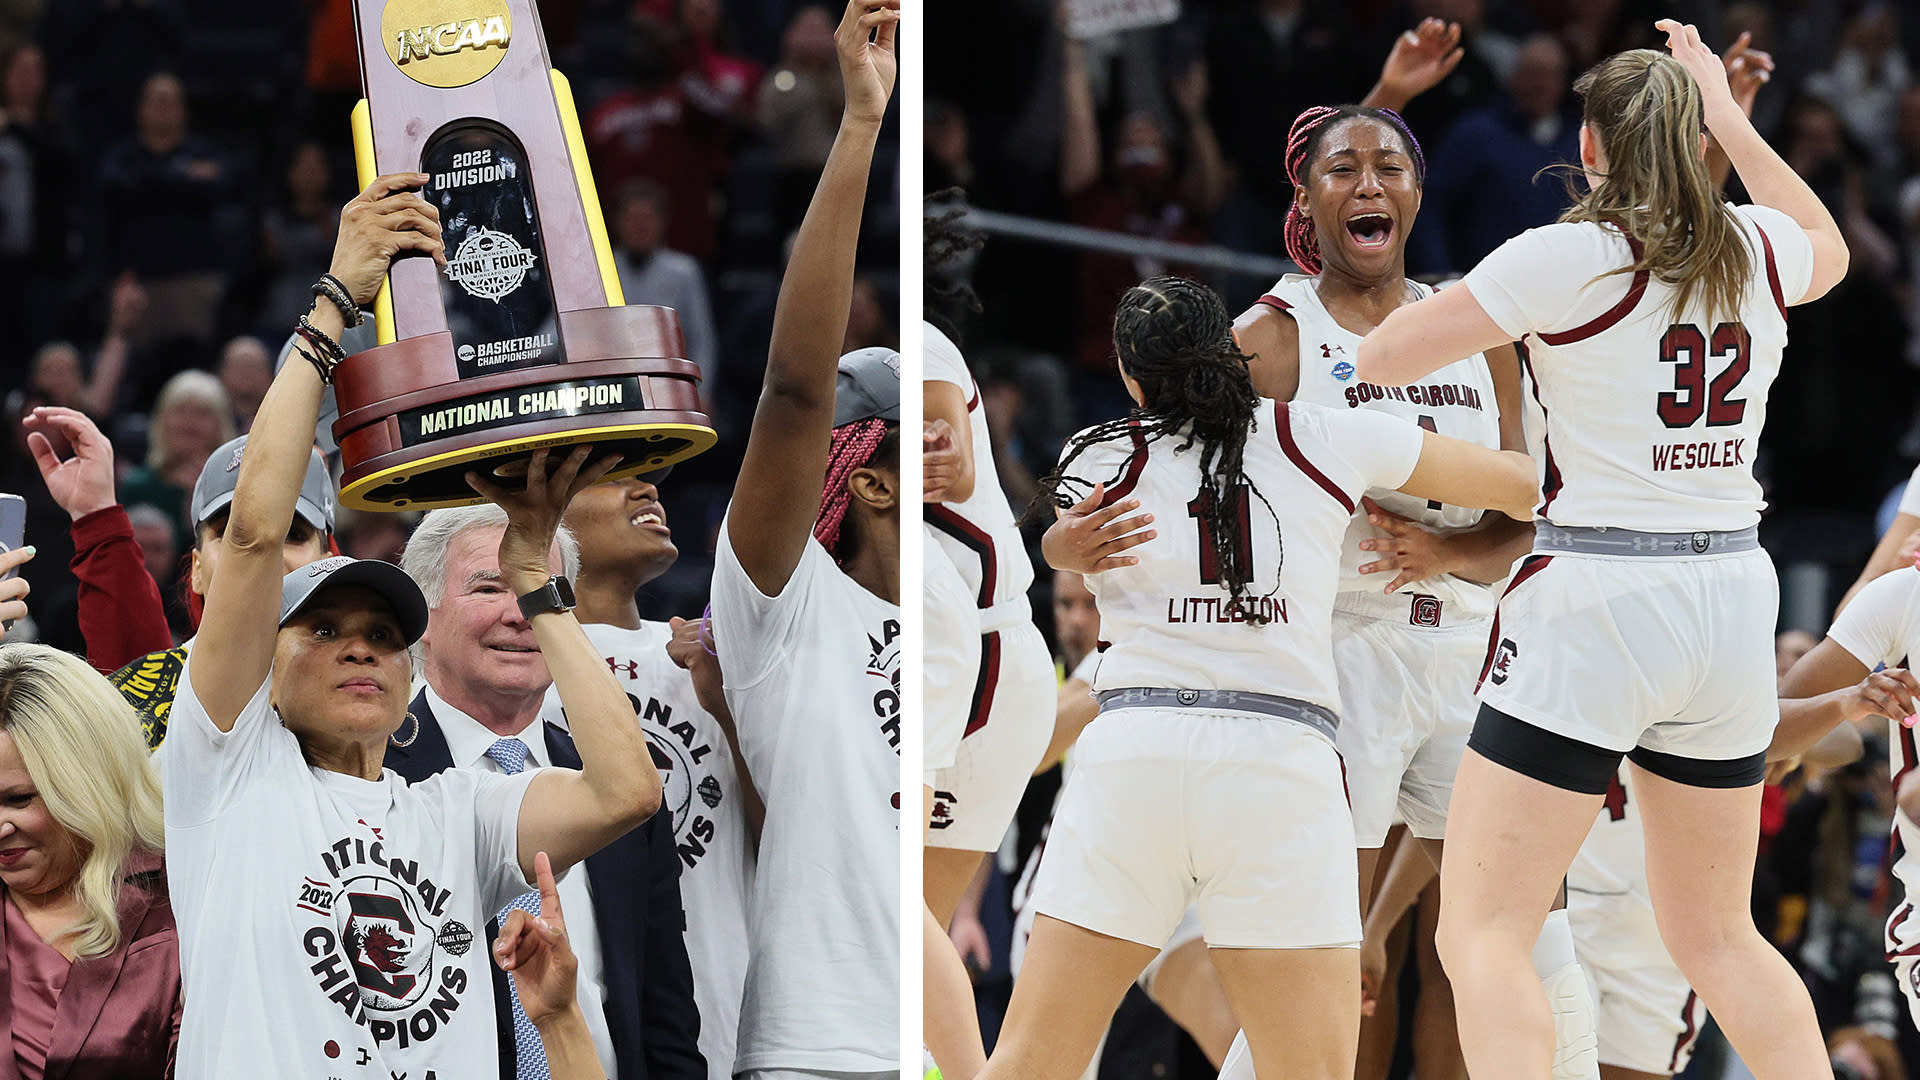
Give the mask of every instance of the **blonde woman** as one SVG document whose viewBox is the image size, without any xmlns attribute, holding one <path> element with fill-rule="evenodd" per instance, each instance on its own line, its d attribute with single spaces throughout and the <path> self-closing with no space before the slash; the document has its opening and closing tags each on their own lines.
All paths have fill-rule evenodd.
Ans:
<svg viewBox="0 0 1920 1080">
<path fill-rule="evenodd" d="M 148 435 L 148 451 L 144 465 L 131 471 L 121 486 L 121 503 L 128 506 L 146 503 L 165 511 L 174 525 L 177 550 L 185 551 L 195 547 L 195 538 L 185 512 L 188 495 L 213 450 L 235 437 L 230 400 L 216 377 L 204 371 L 190 370 L 177 373 L 163 387 L 152 409 Z"/>
<path fill-rule="evenodd" d="M 11 1038 L 10 1058 L 21 1080 L 69 1074 L 95 1080 L 145 1080 L 171 1075 L 181 1009 L 180 972 L 174 920 L 160 869 L 163 828 L 159 786 L 128 704 L 100 675 L 75 656 L 39 645 L 0 645 L 0 946 L 0 1008 Z"/>
<path fill-rule="evenodd" d="M 1542 476 L 1534 552 L 1520 563 L 1498 605 L 1479 693 L 1482 706 L 1450 802 L 1438 944 L 1456 995 L 1463 1052 L 1475 1080 L 1547 1076 L 1553 1029 L 1528 953 L 1622 757 L 1629 757 L 1645 829 L 1649 889 L 1666 946 L 1759 1080 L 1831 1076 L 1807 993 L 1787 963 L 1755 930 L 1748 910 L 1766 751 L 1779 718 L 1771 659 L 1778 584 L 1755 535 L 1762 496 L 1751 465 L 1787 333 L 1786 307 L 1818 299 L 1845 275 L 1849 256 L 1839 228 L 1811 190 L 1759 137 L 1730 92 L 1725 68 L 1691 26 L 1662 21 L 1673 56 L 1642 49 L 1606 59 L 1575 84 L 1585 102 L 1580 161 L 1591 190 L 1556 224 L 1521 234 L 1490 255 L 1458 287 L 1396 310 L 1360 345 L 1358 378 L 1403 386 L 1456 359 L 1517 339 L 1531 384 L 1529 433 Z M 1757 205 L 1723 204 L 1704 161 L 1708 131 L 1725 151 Z"/>
</svg>

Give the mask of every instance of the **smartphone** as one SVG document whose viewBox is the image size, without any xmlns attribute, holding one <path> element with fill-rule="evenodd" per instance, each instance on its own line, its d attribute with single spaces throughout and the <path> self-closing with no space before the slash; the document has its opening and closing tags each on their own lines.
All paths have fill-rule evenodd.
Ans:
<svg viewBox="0 0 1920 1080">
<path fill-rule="evenodd" d="M 0 554 L 13 551 L 25 543 L 26 501 L 23 497 L 13 494 L 0 494 Z M 17 568 L 0 575 L 0 581 L 18 576 Z M 12 621 L 0 622 L 0 633 L 11 629 Z"/>
</svg>

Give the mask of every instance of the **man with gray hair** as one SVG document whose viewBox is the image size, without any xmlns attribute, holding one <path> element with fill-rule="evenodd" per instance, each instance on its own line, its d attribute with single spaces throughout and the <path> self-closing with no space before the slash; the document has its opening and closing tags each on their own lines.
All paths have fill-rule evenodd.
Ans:
<svg viewBox="0 0 1920 1080">
<path fill-rule="evenodd" d="M 560 724 L 538 722 L 551 675 L 536 645 L 523 598 L 516 598 L 501 577 L 496 554 L 507 520 L 498 506 L 480 506 L 430 511 L 409 540 L 400 564 L 422 589 L 429 608 L 428 628 L 416 647 L 426 682 L 390 745 L 386 764 L 412 783 L 454 767 L 509 773 L 547 766 L 581 767 L 574 741 Z M 699 1023 L 685 943 L 677 857 L 670 815 L 665 809 L 584 862 L 585 874 L 570 873 L 558 884 L 569 936 L 579 959 L 579 995 L 601 1064 L 612 1080 L 706 1080 L 706 1066 L 697 1046 Z M 497 969 L 494 977 L 503 1079 L 544 1080 L 549 1074 L 540 1038 L 513 996 L 510 981 Z M 580 558 L 572 533 L 562 524 L 549 565 L 561 566 L 563 575 L 534 596 L 549 606 L 571 607 Z"/>
</svg>

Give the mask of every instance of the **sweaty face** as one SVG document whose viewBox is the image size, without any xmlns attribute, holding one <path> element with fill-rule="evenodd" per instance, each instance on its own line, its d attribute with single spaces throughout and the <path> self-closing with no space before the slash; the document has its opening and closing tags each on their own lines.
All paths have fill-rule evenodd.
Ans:
<svg viewBox="0 0 1920 1080">
<path fill-rule="evenodd" d="M 529 622 L 520 614 L 516 597 L 498 572 L 498 549 L 505 526 L 471 528 L 455 536 L 448 547 L 446 587 L 439 605 L 431 609 L 425 642 L 428 678 L 443 694 L 468 698 L 540 693 L 552 682 Z M 549 565 L 557 574 L 562 564 L 557 542 L 549 556 Z"/>
<path fill-rule="evenodd" d="M 1081 575 L 1070 571 L 1055 571 L 1053 605 L 1056 637 L 1070 669 L 1075 666 L 1097 647 L 1100 621 L 1094 597 L 1087 588 Z"/>
<path fill-rule="evenodd" d="M 655 485 L 634 477 L 628 480 L 594 485 L 576 496 L 566 511 L 564 522 L 573 531 L 580 546 L 583 579 L 610 572 L 625 577 L 630 569 L 639 571 L 641 581 L 650 580 L 670 567 L 678 556 Z"/>
<path fill-rule="evenodd" d="M 67 887 L 78 872 L 83 854 L 80 840 L 53 818 L 10 733 L 0 732 L 0 883 L 11 891 L 34 896 L 49 896 Z"/>
<path fill-rule="evenodd" d="M 1326 267 L 1366 279 L 1401 270 L 1404 263 L 1405 240 L 1420 207 L 1421 193 L 1412 158 L 1398 130 L 1382 120 L 1353 118 L 1340 121 L 1322 134 L 1308 166 L 1305 186 L 1297 196 L 1312 219 Z"/>
<path fill-rule="evenodd" d="M 409 701 L 411 662 L 399 624 L 385 598 L 365 586 L 349 585 L 323 588 L 301 612 L 283 626 L 277 635 L 273 672 L 272 700 L 287 727 L 297 734 L 351 740 L 383 738 L 398 729 Z"/>
</svg>

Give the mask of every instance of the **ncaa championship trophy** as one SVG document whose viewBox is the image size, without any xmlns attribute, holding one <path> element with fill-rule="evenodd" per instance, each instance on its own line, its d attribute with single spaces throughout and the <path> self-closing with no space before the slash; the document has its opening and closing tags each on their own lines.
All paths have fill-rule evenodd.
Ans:
<svg viewBox="0 0 1920 1080">
<path fill-rule="evenodd" d="M 534 450 L 588 443 L 625 456 L 610 480 L 657 470 L 711 448 L 716 437 L 699 405 L 697 365 L 687 360 L 677 313 L 661 306 L 625 306 L 568 83 L 551 68 L 533 0 L 355 0 L 364 96 L 352 115 L 360 187 L 379 174 L 414 171 L 432 177 L 420 194 L 439 209 L 449 267 L 443 273 L 429 257 L 396 259 L 374 305 L 378 345 L 343 361 L 335 376 L 339 415 L 333 431 L 342 455 L 341 503 L 361 510 L 417 510 L 482 502 L 462 477 L 469 469 L 511 479 L 523 475 Z"/>
</svg>

